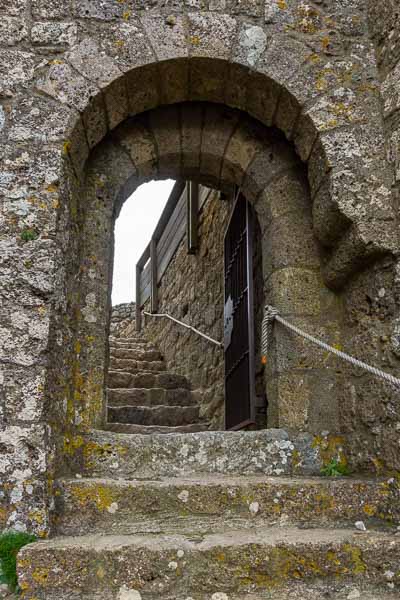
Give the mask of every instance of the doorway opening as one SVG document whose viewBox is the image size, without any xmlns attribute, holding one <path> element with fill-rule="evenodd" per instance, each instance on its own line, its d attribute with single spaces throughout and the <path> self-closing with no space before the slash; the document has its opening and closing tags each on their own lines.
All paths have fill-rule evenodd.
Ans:
<svg viewBox="0 0 400 600">
<path fill-rule="evenodd" d="M 257 301 L 258 314 L 262 320 L 263 288 L 260 228 L 255 211 L 241 194 L 239 203 L 234 187 L 223 193 L 192 181 L 178 181 L 174 186 L 158 222 L 150 235 L 136 266 L 136 310 L 129 304 L 114 306 L 110 325 L 111 355 L 108 398 L 108 421 L 113 423 L 113 430 L 148 432 L 159 431 L 190 431 L 202 429 L 266 428 L 265 386 L 256 355 L 261 329 L 260 318 L 256 319 L 253 298 Z M 227 233 L 235 217 L 233 209 L 244 202 L 252 222 L 242 248 L 251 253 L 246 283 L 251 301 L 244 304 L 246 315 L 241 311 L 251 330 L 248 339 L 247 358 L 249 367 L 239 372 L 240 386 L 252 393 L 237 399 L 240 406 L 251 404 L 252 420 L 232 425 L 233 412 L 232 395 L 236 394 L 239 384 L 227 385 L 227 363 L 232 355 L 224 349 L 224 332 L 226 275 Z M 232 340 L 243 344 L 240 322 L 236 320 Z M 152 411 L 144 410 L 137 402 L 151 403 Z M 170 390 L 164 392 L 168 375 Z M 235 312 L 241 305 L 235 297 Z M 256 374 L 259 391 L 256 404 Z M 242 265 L 244 259 L 240 254 L 238 266 Z M 154 318 L 159 313 L 168 317 Z M 144 389 L 143 385 L 156 387 Z M 168 399 L 168 407 L 162 405 Z"/>
<path fill-rule="evenodd" d="M 93 152 L 86 174 L 85 187 L 76 200 L 79 207 L 80 252 L 72 254 L 77 263 L 71 264 L 71 298 L 77 305 L 70 308 L 76 358 L 71 364 L 75 374 L 70 378 L 79 389 L 72 393 L 68 408 L 68 421 L 86 429 L 107 427 L 108 352 L 109 318 L 111 311 L 112 250 L 114 221 L 126 199 L 143 183 L 170 178 L 182 183 L 189 181 L 202 186 L 216 196 L 199 220 L 199 245 L 185 242 L 176 253 L 164 274 L 161 288 L 158 280 L 159 270 L 150 272 L 149 288 L 157 291 L 158 310 L 184 321 L 217 340 L 224 340 L 223 245 L 232 203 L 231 189 L 240 189 L 253 208 L 259 224 L 259 270 L 262 274 L 261 292 L 255 292 L 255 324 L 267 301 L 311 333 L 325 329 L 334 344 L 340 336 L 342 308 L 337 295 L 325 286 L 321 272 L 320 250 L 313 229 L 309 188 L 304 166 L 283 136 L 274 129 L 265 127 L 239 111 L 209 103 L 185 103 L 157 109 L 123 123 Z M 146 333 L 168 367 L 161 376 L 148 380 L 134 383 L 142 395 L 153 395 L 142 423 L 149 427 L 161 405 L 164 417 L 186 414 L 184 426 L 192 424 L 193 406 L 198 407 L 197 422 L 207 429 L 225 429 L 224 352 L 201 339 L 190 352 L 191 331 L 178 331 L 176 324 L 148 317 L 143 319 Z M 308 431 L 324 430 L 337 419 L 336 386 L 338 375 L 334 364 L 327 364 L 318 356 L 306 355 L 297 340 L 295 349 L 286 332 L 276 328 L 265 370 L 256 379 L 256 405 L 260 396 L 264 413 L 258 426 Z M 132 415 L 141 401 L 138 397 L 128 406 L 125 390 L 118 400 L 119 418 L 124 411 Z M 168 388 L 168 373 L 190 380 L 190 391 L 194 393 L 188 404 L 184 379 Z M 143 363 L 151 362 L 144 358 L 122 357 L 129 348 L 120 347 L 115 358 Z M 265 396 L 268 400 L 268 422 L 265 415 Z M 214 269 L 219 260 L 221 265 L 217 277 Z M 260 360 L 256 356 L 255 365 L 259 369 Z M 258 353 L 255 333 L 254 352 Z M 213 301 L 217 293 L 221 302 Z"/>
</svg>

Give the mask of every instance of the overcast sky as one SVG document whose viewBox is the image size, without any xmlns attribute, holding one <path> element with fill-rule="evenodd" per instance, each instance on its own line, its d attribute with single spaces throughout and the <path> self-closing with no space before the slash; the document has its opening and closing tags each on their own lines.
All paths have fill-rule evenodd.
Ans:
<svg viewBox="0 0 400 600">
<path fill-rule="evenodd" d="M 113 305 L 126 302 L 131 302 L 135 300 L 135 270 L 136 264 L 150 240 L 168 198 L 175 182 L 171 180 L 155 181 L 140 186 L 136 191 L 124 204 L 115 225 L 115 246 L 112 301 Z"/>
</svg>

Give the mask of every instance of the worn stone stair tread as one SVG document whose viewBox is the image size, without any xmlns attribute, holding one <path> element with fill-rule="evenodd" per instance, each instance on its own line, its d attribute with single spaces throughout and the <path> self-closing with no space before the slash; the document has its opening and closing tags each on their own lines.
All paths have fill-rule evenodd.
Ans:
<svg viewBox="0 0 400 600">
<path fill-rule="evenodd" d="M 186 388 L 167 389 L 159 387 L 153 388 L 110 388 L 107 390 L 108 406 L 116 407 L 121 406 L 157 406 L 161 405 L 184 406 L 192 406 L 198 404 L 198 397 Z"/>
<path fill-rule="evenodd" d="M 190 600 L 226 600 L 348 600 L 349 598 L 361 600 L 398 600 L 399 596 L 398 591 L 385 590 L 385 586 L 366 587 L 359 584 L 355 585 L 340 585 L 330 582 L 325 584 L 315 585 L 309 584 L 302 586 L 297 583 L 291 585 L 287 590 L 272 590 L 253 593 L 244 593 L 215 596 L 209 593 L 201 594 L 191 591 Z M 115 592 L 105 590 L 98 593 L 94 591 L 89 594 L 68 591 L 68 597 L 60 596 L 59 592 L 46 592 L 45 600 L 121 600 L 120 590 Z M 134 600 L 188 600 L 188 594 L 184 593 L 179 595 L 166 593 L 161 596 L 158 592 L 143 595 L 135 589 Z M 360 592 L 359 596 L 350 595 L 355 592 Z M 9 600 L 15 600 L 15 596 L 10 596 Z M 127 594 L 129 588 L 122 588 Z M 218 594 L 217 587 L 214 593 Z"/>
<path fill-rule="evenodd" d="M 400 536 L 378 531 L 358 532 L 353 529 L 329 529 L 263 526 L 254 530 L 229 530 L 222 532 L 209 534 L 193 540 L 190 536 L 172 535 L 101 535 L 65 536 L 37 542 L 29 547 L 35 554 L 47 549 L 55 550 L 60 549 L 79 548 L 95 551 L 119 549 L 125 547 L 142 547 L 157 551 L 161 551 L 173 549 L 194 550 L 207 550 L 217 547 L 240 547 L 247 544 L 258 544 L 267 547 L 275 547 L 281 544 L 296 545 L 304 546 L 308 545 L 352 543 L 356 546 L 365 547 L 382 544 L 400 550 Z M 400 551 L 398 557 L 400 565 Z"/>
<path fill-rule="evenodd" d="M 69 589 L 85 591 L 114 588 L 125 585 L 128 569 L 130 580 L 135 580 L 143 592 L 153 593 L 157 590 L 175 591 L 177 597 L 184 592 L 214 593 L 217 586 L 227 593 L 247 592 L 265 588 L 278 588 L 292 581 L 315 581 L 322 577 L 326 582 L 340 580 L 353 582 L 370 580 L 376 584 L 387 584 L 387 572 L 393 573 L 394 584 L 399 585 L 397 573 L 400 569 L 400 536 L 379 532 L 358 533 L 345 529 L 300 529 L 292 527 L 261 527 L 251 530 L 232 530 L 206 535 L 93 535 L 57 538 L 32 544 L 22 549 L 19 556 L 21 571 L 20 586 L 33 592 L 56 587 L 66 593 Z M 45 572 L 45 578 L 39 578 L 36 574 Z"/>
<path fill-rule="evenodd" d="M 204 475 L 143 480 L 137 479 L 130 480 L 106 478 L 69 478 L 58 481 L 56 499 L 57 531 L 65 535 L 94 532 L 111 533 L 167 532 L 186 531 L 206 532 L 221 530 L 225 528 L 252 528 L 264 524 L 292 524 L 311 527 L 354 527 L 355 522 L 363 520 L 369 528 L 383 527 L 392 528 L 400 519 L 400 506 L 397 487 L 388 484 L 386 479 L 376 480 L 362 478 L 274 477 L 256 475 L 236 476 L 206 474 Z M 371 506 L 376 511 L 371 515 Z"/>
<path fill-rule="evenodd" d="M 126 434 L 139 435 L 141 434 L 147 436 L 151 434 L 161 434 L 164 436 L 167 434 L 195 433 L 209 431 L 209 423 L 193 423 L 186 425 L 173 426 L 151 425 L 141 425 L 129 423 L 107 423 L 105 431 Z"/>
<path fill-rule="evenodd" d="M 153 431 L 154 435 L 129 435 L 152 432 L 152 428 L 143 428 L 123 424 L 109 426 L 111 430 L 93 430 L 87 433 L 80 442 L 77 452 L 81 457 L 81 475 L 115 476 L 117 463 L 119 478 L 178 476 L 183 474 L 210 473 L 230 474 L 299 475 L 320 475 L 323 461 L 314 438 L 311 434 L 299 434 L 291 438 L 286 431 L 274 429 L 255 431 L 228 432 L 224 431 L 210 431 L 190 432 L 169 428 L 165 431 L 172 434 L 167 436 Z"/>
<path fill-rule="evenodd" d="M 114 358 L 112 355 L 110 358 L 110 370 L 124 370 L 130 372 L 154 372 L 152 371 L 162 372 L 166 370 L 166 365 L 164 361 L 157 361 L 137 360 L 121 358 Z"/>
<path fill-rule="evenodd" d="M 151 370 L 153 371 L 132 369 L 132 371 L 122 369 L 116 369 L 114 368 L 109 370 L 109 384 L 111 389 L 121 388 L 130 389 L 146 388 L 148 389 L 153 388 L 176 389 L 178 388 L 185 389 L 190 389 L 190 383 L 186 377 L 165 370 L 161 371 Z"/>
<path fill-rule="evenodd" d="M 144 406 L 110 406 L 109 404 L 107 413 L 108 417 L 108 423 L 122 423 L 152 426 L 167 426 L 171 427 L 184 426 L 197 423 L 199 420 L 199 406 L 166 405 Z"/>
<path fill-rule="evenodd" d="M 110 336 L 109 339 L 109 344 L 112 345 L 118 345 L 122 343 L 124 344 L 135 345 L 145 345 L 150 343 L 151 344 L 147 338 L 138 336 L 139 337 L 130 338 L 118 337 Z"/>
<path fill-rule="evenodd" d="M 150 362 L 155 361 L 163 361 L 162 356 L 160 352 L 156 350 L 148 350 L 140 348 L 110 348 L 110 356 L 114 359 L 129 359 L 139 361 L 146 361 Z"/>
</svg>

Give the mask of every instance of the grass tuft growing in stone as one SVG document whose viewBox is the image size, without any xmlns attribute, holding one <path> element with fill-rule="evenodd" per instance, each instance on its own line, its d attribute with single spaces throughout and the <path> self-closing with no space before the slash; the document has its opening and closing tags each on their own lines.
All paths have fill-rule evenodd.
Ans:
<svg viewBox="0 0 400 600">
<path fill-rule="evenodd" d="M 18 591 L 18 584 L 16 566 L 17 555 L 20 549 L 24 546 L 37 540 L 34 535 L 26 533 L 9 531 L 0 535 L 0 583 L 8 585 L 11 591 Z"/>
<path fill-rule="evenodd" d="M 327 464 L 321 469 L 321 474 L 325 476 L 330 477 L 348 476 L 350 473 L 347 465 L 334 458 Z"/>
</svg>

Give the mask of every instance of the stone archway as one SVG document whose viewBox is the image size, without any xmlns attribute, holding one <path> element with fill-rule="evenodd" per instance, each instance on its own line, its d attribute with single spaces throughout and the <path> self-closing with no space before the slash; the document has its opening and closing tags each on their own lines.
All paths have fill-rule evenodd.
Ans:
<svg viewBox="0 0 400 600">
<path fill-rule="evenodd" d="M 206 11 L 179 9 L 166 12 L 158 9 L 132 14 L 125 13 L 123 3 L 111 7 L 107 1 L 88 8 L 75 7 L 73 26 L 80 25 L 81 44 L 72 36 L 68 52 L 49 52 L 49 63 L 40 55 L 15 49 L 5 60 L 6 84 L 15 95 L 9 100 L 2 155 L 5 164 L 4 259 L 6 265 L 5 284 L 11 287 L 4 310 L 5 415 L 5 478 L 20 499 L 8 522 L 8 503 L 4 523 L 20 522 L 45 533 L 54 460 L 54 439 L 61 440 L 57 462 L 62 469 L 62 455 L 68 463 L 83 439 L 65 433 L 65 423 L 72 423 L 75 414 L 67 399 L 82 400 L 82 375 L 78 364 L 91 347 L 74 345 L 78 338 L 73 307 L 77 305 L 81 264 L 71 257 L 83 256 L 82 238 L 77 234 L 81 216 L 79 202 L 88 157 L 103 138 L 128 118 L 163 105 L 192 101 L 212 102 L 239 109 L 266 126 L 275 126 L 292 140 L 302 161 L 307 161 L 313 216 L 313 229 L 324 249 L 322 270 L 325 283 L 343 293 L 349 349 L 360 352 L 362 358 L 392 369 L 398 367 L 389 347 L 396 330 L 396 275 L 392 255 L 397 246 L 398 233 L 392 207 L 391 174 L 385 159 L 381 103 L 376 66 L 361 10 L 356 9 L 350 30 L 335 2 L 304 15 L 303 4 L 294 0 L 252 11 L 231 8 Z M 346 369 L 347 387 L 342 402 L 348 417 L 347 429 L 353 442 L 355 463 L 371 463 L 369 447 L 393 466 L 396 454 L 398 409 L 393 391 L 367 378 L 361 379 Z M 94 379 L 90 396 L 100 398 L 101 380 Z M 94 424 L 101 413 L 100 401 L 87 422 Z M 21 242 L 33 233 L 32 252 Z M 32 455 L 36 457 L 27 475 L 24 468 Z M 20 316 L 11 318 L 15 306 L 20 306 Z M 14 198 L 24 206 L 14 211 Z M 385 290 L 387 301 L 380 300 L 380 290 Z M 73 432 L 81 428 L 78 416 Z M 143 2 L 142 7 L 151 8 L 152 2 Z"/>
<path fill-rule="evenodd" d="M 84 430 L 104 423 L 105 404 L 104 389 L 105 362 L 107 353 L 106 327 L 109 311 L 110 281 L 113 220 L 124 200 L 145 180 L 163 177 L 178 177 L 191 178 L 219 189 L 226 189 L 233 185 L 238 185 L 255 208 L 261 228 L 265 295 L 267 300 L 310 331 L 324 333 L 336 344 L 340 341 L 341 308 L 337 295 L 325 286 L 321 275 L 319 249 L 313 233 L 309 191 L 303 167 L 290 146 L 276 130 L 265 128 L 242 113 L 213 104 L 191 103 L 176 105 L 151 111 L 118 127 L 96 150 L 89 164 L 84 193 L 76 201 L 80 217 L 78 228 L 81 245 L 80 254 L 74 257 L 79 278 L 76 303 L 70 313 L 79 315 L 75 323 L 74 354 L 76 387 L 69 399 L 70 415 L 68 419 Z M 304 351 L 298 343 L 292 352 L 289 346 L 294 341 L 283 331 L 278 331 L 275 354 L 268 367 L 269 426 L 318 431 L 337 428 L 338 417 L 334 394 L 339 388 L 340 377 L 334 372 L 334 363 L 323 365 L 320 358 L 304 358 Z"/>
</svg>

